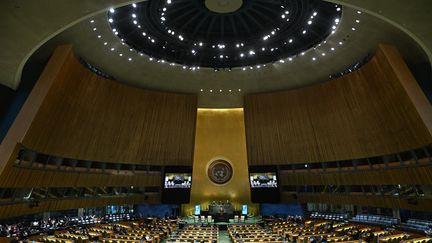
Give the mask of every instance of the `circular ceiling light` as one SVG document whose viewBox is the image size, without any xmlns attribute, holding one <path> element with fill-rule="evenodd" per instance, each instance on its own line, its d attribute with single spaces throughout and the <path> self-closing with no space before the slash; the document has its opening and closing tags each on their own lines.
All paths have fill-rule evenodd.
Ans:
<svg viewBox="0 0 432 243">
<path fill-rule="evenodd" d="M 211 11 L 217 13 L 231 13 L 236 11 L 241 8 L 243 4 L 243 0 L 205 0 L 205 6 Z"/>
<path fill-rule="evenodd" d="M 293 57 L 322 43 L 334 31 L 331 26 L 338 25 L 334 19 L 341 19 L 342 13 L 340 5 L 336 5 L 322 0 L 181 0 L 174 1 L 164 0 L 149 0 L 116 9 L 107 13 L 107 21 L 119 39 L 130 47 L 153 58 L 191 67 L 228 68 L 254 66 L 277 62 L 282 59 Z M 219 6 L 219 10 L 211 6 Z"/>
</svg>

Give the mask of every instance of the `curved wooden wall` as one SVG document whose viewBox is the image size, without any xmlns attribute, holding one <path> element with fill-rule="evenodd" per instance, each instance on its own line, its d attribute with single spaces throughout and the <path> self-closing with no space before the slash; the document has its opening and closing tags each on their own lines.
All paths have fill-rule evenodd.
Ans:
<svg viewBox="0 0 432 243">
<path fill-rule="evenodd" d="M 109 205 L 129 205 L 150 203 L 152 204 L 160 202 L 160 195 L 156 194 L 151 194 L 146 197 L 142 196 L 112 197 L 97 198 L 69 198 L 52 200 L 48 200 L 39 202 L 37 207 L 31 207 L 29 202 L 12 204 L 8 205 L 4 205 L 0 207 L 0 218 L 10 218 L 19 216 L 39 213 L 81 208 L 99 207 Z"/>
<path fill-rule="evenodd" d="M 417 198 L 413 200 L 410 200 L 406 198 L 387 196 L 370 196 L 360 195 L 338 194 L 316 193 L 301 193 L 294 195 L 290 193 L 282 193 L 281 197 L 283 202 L 288 203 L 298 202 L 305 203 L 320 203 L 338 205 L 350 205 L 369 206 L 371 207 L 405 209 L 416 211 L 432 211 L 432 199 L 428 198 Z"/>
<path fill-rule="evenodd" d="M 69 51 L 67 59 L 58 73 L 53 74 L 55 79 L 22 142 L 26 147 L 48 154 L 77 159 L 112 162 L 130 162 L 155 165 L 192 165 L 196 115 L 197 109 L 197 99 L 195 95 L 178 94 L 150 91 L 132 87 L 109 80 L 96 75 L 85 68 Z"/>
<path fill-rule="evenodd" d="M 197 99 L 195 95 L 179 94 L 150 91 L 132 87 L 99 77 L 88 70 L 74 57 L 71 45 L 57 48 L 0 147 L 0 187 L 5 188 L 70 187 L 128 187 L 132 185 L 138 187 L 160 187 L 162 183 L 162 172 L 138 173 L 131 175 L 96 174 L 86 172 L 45 170 L 16 167 L 15 163 L 21 144 L 30 149 L 43 153 L 55 156 L 82 160 L 126 163 L 163 166 L 168 165 L 192 165 L 197 107 Z M 154 192 L 146 199 L 145 195 L 139 196 L 92 198 L 67 198 L 63 200 L 41 200 L 38 207 L 30 207 L 30 202 L 17 201 L 12 204 L 0 204 L 0 218 L 5 218 L 41 212 L 119 204 L 160 203 L 160 192 Z"/>
<path fill-rule="evenodd" d="M 300 89 L 274 93 L 249 95 L 245 97 L 245 117 L 249 165 L 323 162 L 368 157 L 394 153 L 421 147 L 432 142 L 430 130 L 432 124 L 428 120 L 427 114 L 432 114 L 431 106 L 427 100 L 395 48 L 381 45 L 374 58 L 367 64 L 358 70 L 341 78 L 317 85 Z"/>
<path fill-rule="evenodd" d="M 395 185 L 399 184 L 414 185 L 430 185 L 432 182 L 432 165 L 427 165 L 425 166 L 397 168 L 369 171 L 347 171 L 324 173 L 294 172 L 280 172 L 279 176 L 282 185 Z"/>
</svg>

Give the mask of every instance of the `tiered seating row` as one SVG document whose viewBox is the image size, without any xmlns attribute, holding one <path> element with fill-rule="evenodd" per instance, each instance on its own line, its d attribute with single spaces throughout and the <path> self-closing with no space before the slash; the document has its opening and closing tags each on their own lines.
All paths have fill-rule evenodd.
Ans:
<svg viewBox="0 0 432 243">
<path fill-rule="evenodd" d="M 279 242 L 283 242 L 281 238 L 277 235 L 271 232 L 267 231 L 261 227 L 255 224 L 250 225 L 232 225 L 228 227 L 228 233 L 232 242 L 236 243 L 239 242 L 247 243 L 262 242 L 271 242 L 275 243 Z"/>
<path fill-rule="evenodd" d="M 181 230 L 178 231 L 175 236 L 172 236 L 167 242 L 167 243 L 194 242 L 211 243 L 215 243 L 219 242 L 219 230 L 218 226 L 212 225 L 190 225 L 185 228 Z"/>
</svg>

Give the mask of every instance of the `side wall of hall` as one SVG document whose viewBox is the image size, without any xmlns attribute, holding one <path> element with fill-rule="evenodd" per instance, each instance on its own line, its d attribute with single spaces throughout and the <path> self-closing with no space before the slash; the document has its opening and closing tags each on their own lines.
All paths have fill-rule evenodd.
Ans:
<svg viewBox="0 0 432 243">
<path fill-rule="evenodd" d="M 245 117 L 249 165 L 307 163 L 344 160 L 377 156 L 415 149 L 432 143 L 432 111 L 431 106 L 396 49 L 392 47 L 382 45 L 378 49 L 376 54 L 371 61 L 358 70 L 342 77 L 319 85 L 294 90 L 272 93 L 247 95 L 245 99 Z"/>
<path fill-rule="evenodd" d="M 124 172 L 118 171 L 107 171 L 102 167 L 98 172 L 70 167 L 54 169 L 47 167 L 28 167 L 17 166 L 17 157 L 22 147 L 51 156 L 73 160 L 90 161 L 94 165 L 101 162 L 106 163 L 126 164 L 134 166 L 153 166 L 159 168 L 166 166 L 192 166 L 194 149 L 195 126 L 197 110 L 197 99 L 196 95 L 160 92 L 131 87 L 96 75 L 83 66 L 73 54 L 72 46 L 60 46 L 55 51 L 20 112 L 0 146 L 0 188 L 6 189 L 51 188 L 79 188 L 120 187 L 153 188 L 162 186 L 163 171 L 141 171 L 137 174 L 132 170 Z M 45 199 L 39 202 L 39 207 L 29 207 L 30 202 L 17 198 L 14 202 L 0 206 L 0 218 L 10 217 L 44 211 L 117 204 L 160 203 L 160 192 L 153 192 L 139 197 L 134 194 L 118 197 L 100 198 L 95 194 L 94 198 L 60 198 L 56 200 Z"/>
</svg>

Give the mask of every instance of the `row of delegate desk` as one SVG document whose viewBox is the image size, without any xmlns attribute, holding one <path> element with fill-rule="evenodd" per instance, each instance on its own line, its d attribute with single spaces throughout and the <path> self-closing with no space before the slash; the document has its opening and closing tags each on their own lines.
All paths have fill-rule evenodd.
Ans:
<svg viewBox="0 0 432 243">
<path fill-rule="evenodd" d="M 183 243 L 190 242 L 211 243 L 215 243 L 219 242 L 219 230 L 218 226 L 214 225 L 189 225 L 183 229 L 178 231 L 172 236 L 167 240 L 167 243 Z"/>
<path fill-rule="evenodd" d="M 152 220 L 154 221 L 143 223 L 145 222 L 125 222 L 97 225 L 86 228 L 72 229 L 56 232 L 52 235 L 46 235 L 37 239 L 31 239 L 32 242 L 42 242 L 65 243 L 80 243 L 95 242 L 118 243 L 140 243 L 144 242 L 153 243 L 158 243 L 167 238 L 176 230 L 176 221 L 162 220 Z"/>
<path fill-rule="evenodd" d="M 283 243 L 282 238 L 272 232 L 269 232 L 260 226 L 255 224 L 249 224 L 243 225 L 230 225 L 228 228 L 228 233 L 230 238 L 233 243 L 249 243 L 260 242 L 279 243 Z"/>
<path fill-rule="evenodd" d="M 394 230 L 385 230 L 377 226 L 370 226 L 348 223 L 338 223 L 322 220 L 308 220 L 301 223 L 290 221 L 281 221 L 269 223 L 268 225 L 274 233 L 282 237 L 289 242 L 360 242 L 398 242 L 421 243 L 432 242 L 432 238 L 407 233 Z"/>
</svg>

